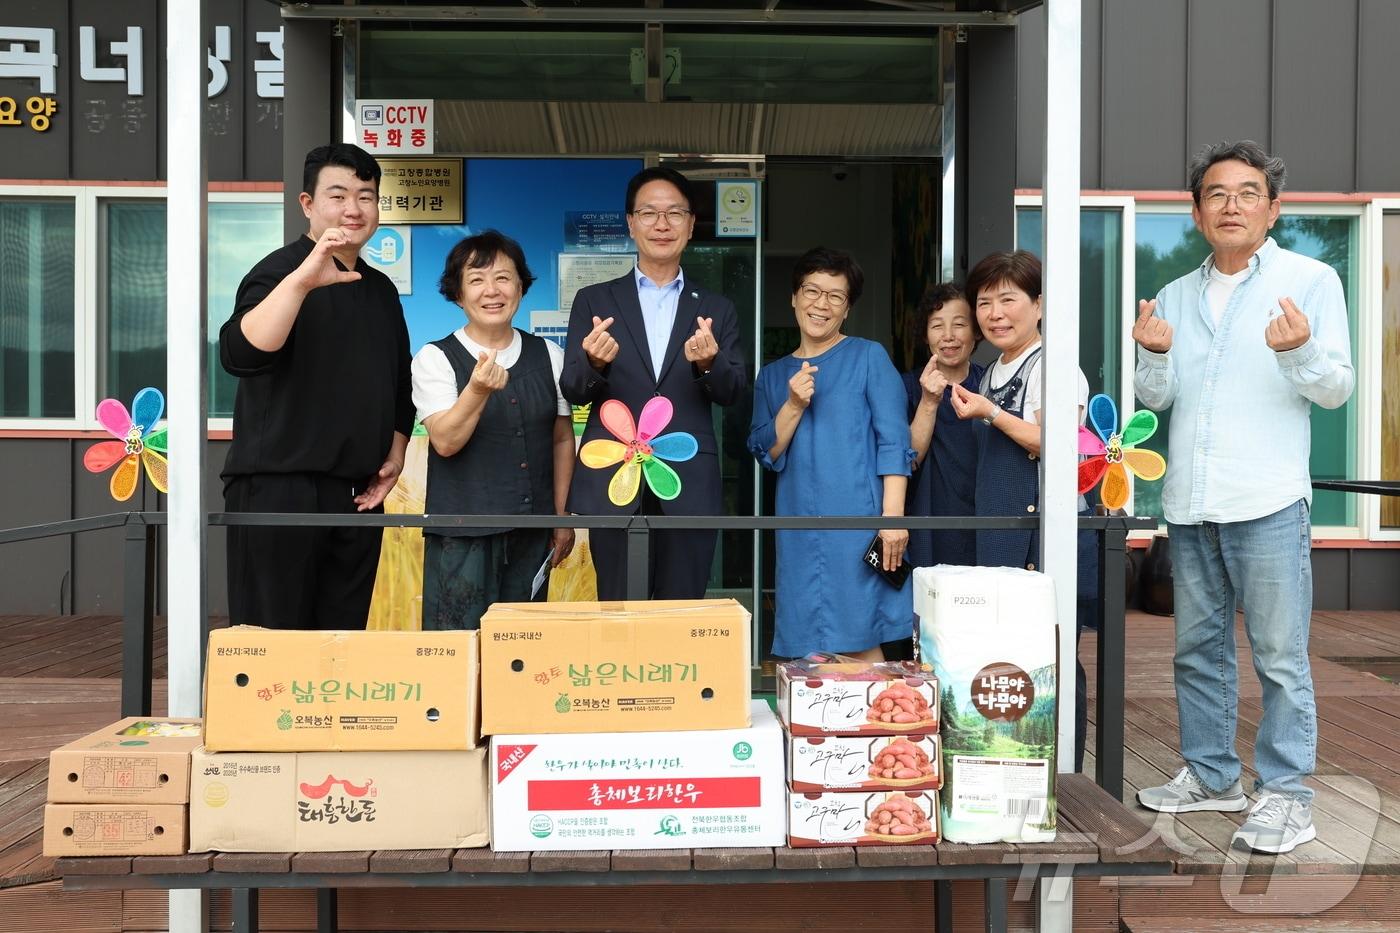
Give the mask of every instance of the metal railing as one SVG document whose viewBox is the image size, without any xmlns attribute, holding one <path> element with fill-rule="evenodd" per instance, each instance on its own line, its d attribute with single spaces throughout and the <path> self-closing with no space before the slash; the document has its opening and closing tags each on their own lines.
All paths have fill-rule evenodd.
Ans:
<svg viewBox="0 0 1400 933">
<path fill-rule="evenodd" d="M 156 566 L 156 529 L 168 522 L 165 512 L 127 512 L 0 530 L 1 545 L 124 527 L 121 716 L 149 716 L 151 709 Z M 1097 640 L 1095 761 L 1097 783 L 1119 800 L 1122 794 L 1125 679 L 1125 568 L 1128 531 L 1157 528 L 1157 519 L 1122 516 L 1079 517 L 1078 529 L 1098 532 L 1100 625 Z M 1040 517 L 704 516 L 633 515 L 629 516 L 568 516 L 568 527 L 627 530 L 627 594 L 634 599 L 646 599 L 651 530 L 866 530 L 896 527 L 911 530 L 1035 530 L 1041 526 Z M 560 525 L 559 516 L 260 513 L 215 513 L 206 516 L 209 526 L 342 527 L 414 527 L 426 529 L 497 528 L 553 528 Z M 201 651 L 207 637 L 207 619 L 201 621 Z"/>
</svg>

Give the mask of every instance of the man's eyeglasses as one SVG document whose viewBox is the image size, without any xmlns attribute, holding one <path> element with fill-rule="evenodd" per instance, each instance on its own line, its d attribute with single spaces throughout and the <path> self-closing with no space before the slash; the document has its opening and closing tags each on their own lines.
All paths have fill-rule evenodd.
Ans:
<svg viewBox="0 0 1400 933">
<path fill-rule="evenodd" d="M 815 303 L 825 295 L 829 305 L 832 309 L 839 310 L 845 307 L 848 302 L 848 296 L 845 292 L 822 289 L 814 285 L 808 284 L 799 287 L 799 293 L 808 303 Z"/>
<path fill-rule="evenodd" d="M 1246 190 L 1235 193 L 1229 193 L 1222 191 L 1215 191 L 1203 198 L 1204 204 L 1213 211 L 1223 210 L 1233 197 L 1240 210 L 1250 210 L 1258 206 L 1260 202 L 1264 199 L 1264 195 L 1259 192 L 1251 190 Z"/>
<path fill-rule="evenodd" d="M 663 212 L 652 209 L 640 209 L 632 212 L 633 217 L 644 226 L 649 227 L 654 225 L 663 214 L 671 226 L 679 225 L 692 215 L 691 211 L 683 209 L 671 209 Z"/>
</svg>

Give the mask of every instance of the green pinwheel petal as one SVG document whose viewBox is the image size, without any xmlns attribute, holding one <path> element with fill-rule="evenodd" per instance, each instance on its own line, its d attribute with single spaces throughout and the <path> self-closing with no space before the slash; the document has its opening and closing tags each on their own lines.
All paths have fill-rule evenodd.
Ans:
<svg viewBox="0 0 1400 933">
<path fill-rule="evenodd" d="M 1144 409 L 1136 411 L 1125 427 L 1122 436 L 1122 445 L 1126 447 L 1137 445 L 1152 437 L 1158 427 L 1158 419 L 1155 413 L 1150 410 Z"/>
<path fill-rule="evenodd" d="M 663 500 L 674 500 L 681 492 L 681 480 L 675 471 L 665 462 L 655 458 L 645 458 L 642 463 L 644 475 L 648 486 L 657 497 Z"/>
<path fill-rule="evenodd" d="M 166 429 L 160 429 L 146 437 L 143 442 L 146 447 L 151 448 L 162 453 L 168 453 L 168 433 Z"/>
</svg>

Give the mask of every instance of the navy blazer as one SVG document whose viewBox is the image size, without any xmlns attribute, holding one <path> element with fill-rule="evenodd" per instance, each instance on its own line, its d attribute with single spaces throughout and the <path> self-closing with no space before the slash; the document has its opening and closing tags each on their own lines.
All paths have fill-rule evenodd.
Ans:
<svg viewBox="0 0 1400 933">
<path fill-rule="evenodd" d="M 737 313 L 731 301 L 687 281 L 682 290 L 659 381 L 653 370 L 633 271 L 614 280 L 579 290 L 572 305 L 560 388 L 565 398 L 574 405 L 593 404 L 581 441 L 614 437 L 598 419 L 602 402 L 611 398 L 624 402 L 636 420 L 647 401 L 656 396 L 666 396 L 673 404 L 673 417 L 661 433 L 684 431 L 696 436 L 699 450 L 692 460 L 670 464 L 680 477 L 682 488 L 677 499 L 663 503 L 665 513 L 680 515 L 722 514 L 723 501 L 711 404 L 732 405 L 743 396 L 747 380 L 739 338 Z M 613 506 L 606 491 L 617 465 L 594 470 L 576 461 L 568 501 L 568 510 L 580 514 L 634 514 L 640 509 L 641 493 L 626 507 Z M 602 372 L 593 369 L 581 345 L 596 318 L 615 318 L 609 332 L 619 344 L 618 354 Z M 685 358 L 683 344 L 697 329 L 696 317 L 710 317 L 719 351 L 709 373 L 703 373 Z"/>
</svg>

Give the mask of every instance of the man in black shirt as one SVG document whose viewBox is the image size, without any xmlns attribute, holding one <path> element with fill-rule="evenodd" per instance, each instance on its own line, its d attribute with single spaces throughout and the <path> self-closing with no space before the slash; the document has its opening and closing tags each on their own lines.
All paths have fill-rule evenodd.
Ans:
<svg viewBox="0 0 1400 933">
<path fill-rule="evenodd" d="M 238 290 L 233 314 L 220 331 L 220 359 L 227 372 L 240 378 L 235 405 L 233 439 L 223 468 L 226 508 L 231 512 L 378 513 L 401 472 L 413 419 L 408 335 L 397 291 L 388 278 L 359 259 L 359 251 L 377 228 L 380 168 L 370 155 L 354 145 L 338 144 L 316 148 L 307 155 L 300 203 L 309 222 L 308 234 L 265 257 L 245 276 Z M 228 532 L 229 607 L 232 623 L 296 629 L 356 629 L 366 624 L 380 549 L 381 529 L 233 527 Z"/>
</svg>

